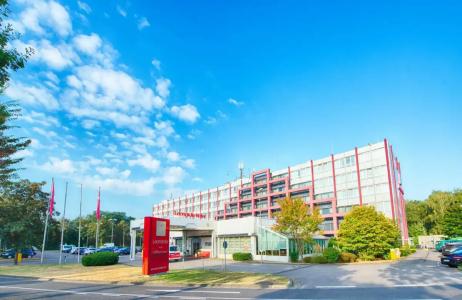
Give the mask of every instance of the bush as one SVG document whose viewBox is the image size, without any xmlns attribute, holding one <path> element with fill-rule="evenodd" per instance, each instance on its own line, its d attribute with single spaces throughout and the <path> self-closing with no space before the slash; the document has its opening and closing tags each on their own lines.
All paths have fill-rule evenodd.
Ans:
<svg viewBox="0 0 462 300">
<path fill-rule="evenodd" d="M 304 257 L 303 260 L 304 263 L 311 263 L 312 261 L 311 257 Z"/>
<path fill-rule="evenodd" d="M 299 261 L 299 256 L 298 252 L 297 252 L 293 251 L 295 252 L 290 252 L 289 255 L 290 261 L 293 263 L 295 263 Z"/>
<path fill-rule="evenodd" d="M 340 254 L 339 250 L 338 250 L 335 248 L 327 248 L 323 250 L 323 255 L 326 259 L 328 263 L 334 263 L 338 261 Z"/>
<path fill-rule="evenodd" d="M 312 256 L 311 258 L 311 262 L 314 263 L 324 264 L 328 263 L 327 258 L 323 256 L 319 255 L 315 255 L 317 256 Z"/>
<path fill-rule="evenodd" d="M 252 260 L 252 255 L 251 253 L 247 253 L 237 252 L 232 255 L 234 261 L 247 261 Z"/>
<path fill-rule="evenodd" d="M 332 239 L 331 237 L 328 241 L 328 246 L 326 247 L 331 248 L 337 248 L 338 246 L 338 242 L 336 238 L 334 236 Z"/>
<path fill-rule="evenodd" d="M 364 261 L 374 261 L 376 259 L 374 255 L 370 255 L 365 253 L 360 253 L 359 256 L 359 260 Z"/>
<path fill-rule="evenodd" d="M 407 256 L 416 252 L 416 251 L 415 247 L 410 247 L 409 245 L 405 245 L 400 248 L 401 256 Z"/>
<path fill-rule="evenodd" d="M 342 252 L 339 257 L 340 261 L 341 262 L 345 263 L 354 262 L 356 261 L 357 257 L 355 254 L 346 252 Z"/>
<path fill-rule="evenodd" d="M 118 263 L 119 258 L 118 254 L 109 252 L 102 252 L 98 253 L 94 253 L 83 257 L 82 261 L 82 265 L 85 266 L 100 266 L 113 265 Z"/>
</svg>

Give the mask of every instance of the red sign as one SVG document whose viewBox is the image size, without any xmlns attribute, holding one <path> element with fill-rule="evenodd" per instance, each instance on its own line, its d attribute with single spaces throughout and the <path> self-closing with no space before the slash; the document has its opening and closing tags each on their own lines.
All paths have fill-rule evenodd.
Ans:
<svg viewBox="0 0 462 300">
<path fill-rule="evenodd" d="M 153 217 L 144 217 L 144 230 L 143 253 L 143 262 L 142 269 L 144 275 L 148 275 L 166 272 L 169 270 L 169 229 L 170 221 L 169 219 L 165 219 Z"/>
<path fill-rule="evenodd" d="M 197 213 L 180 212 L 174 212 L 173 215 L 178 216 L 188 217 L 193 218 L 199 218 L 201 219 L 206 217 L 205 214 Z"/>
</svg>

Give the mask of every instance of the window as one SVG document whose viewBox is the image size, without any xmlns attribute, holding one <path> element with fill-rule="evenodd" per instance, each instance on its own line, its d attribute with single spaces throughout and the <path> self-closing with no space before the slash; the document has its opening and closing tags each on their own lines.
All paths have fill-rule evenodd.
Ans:
<svg viewBox="0 0 462 300">
<path fill-rule="evenodd" d="M 284 236 L 275 232 L 269 230 L 265 228 L 259 227 L 257 234 L 257 254 L 261 255 L 276 256 L 287 256 L 287 243 L 288 239 Z"/>
</svg>

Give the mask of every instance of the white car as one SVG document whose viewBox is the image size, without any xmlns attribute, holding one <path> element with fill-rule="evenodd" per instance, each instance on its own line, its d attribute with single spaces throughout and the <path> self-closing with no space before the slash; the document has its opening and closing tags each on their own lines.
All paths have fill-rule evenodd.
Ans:
<svg viewBox="0 0 462 300">
<path fill-rule="evenodd" d="M 85 249 L 83 254 L 86 255 L 88 255 L 96 252 L 97 249 L 95 248 L 87 248 Z"/>
</svg>

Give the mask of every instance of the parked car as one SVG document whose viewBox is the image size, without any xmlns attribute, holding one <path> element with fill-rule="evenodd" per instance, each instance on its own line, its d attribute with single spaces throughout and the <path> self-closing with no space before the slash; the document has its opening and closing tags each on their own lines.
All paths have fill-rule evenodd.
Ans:
<svg viewBox="0 0 462 300">
<path fill-rule="evenodd" d="M 462 247 L 462 242 L 455 242 L 453 243 L 449 243 L 445 244 L 442 248 L 442 255 L 445 256 L 449 254 L 452 250 L 457 248 Z"/>
<path fill-rule="evenodd" d="M 175 245 L 170 245 L 169 248 L 169 261 L 178 261 L 182 259 L 182 253 L 179 251 L 177 246 Z"/>
<path fill-rule="evenodd" d="M 85 248 L 84 252 L 83 253 L 84 255 L 88 255 L 96 252 L 96 248 L 90 247 L 89 248 Z"/>
<path fill-rule="evenodd" d="M 72 249 L 76 247 L 75 245 L 65 245 L 67 244 L 63 245 L 61 250 L 62 250 L 63 253 L 70 253 Z"/>
<path fill-rule="evenodd" d="M 114 248 L 112 247 L 102 247 L 104 248 L 100 248 L 95 251 L 97 252 L 114 252 Z"/>
<path fill-rule="evenodd" d="M 443 249 L 442 248 L 448 243 L 462 242 L 462 237 L 460 237 L 456 238 L 443 240 L 438 241 L 438 242 L 435 247 L 436 250 L 440 252 L 442 252 Z"/>
<path fill-rule="evenodd" d="M 448 255 L 442 256 L 440 260 L 442 264 L 448 265 L 452 267 L 455 267 L 459 265 L 462 265 L 462 248 L 456 248 L 451 251 L 450 252 Z"/>
<path fill-rule="evenodd" d="M 84 254 L 84 252 L 86 248 L 84 247 L 75 247 L 71 249 L 70 254 L 72 254 L 76 255 L 80 253 L 80 255 Z"/>
<path fill-rule="evenodd" d="M 129 255 L 130 253 L 130 252 L 129 248 L 125 247 L 121 247 L 123 248 L 118 248 L 115 250 L 113 251 L 119 255 Z"/>
<path fill-rule="evenodd" d="M 23 248 L 21 251 L 23 259 L 24 258 L 28 258 L 32 257 L 36 255 L 36 252 L 31 248 Z M 5 258 L 14 258 L 16 254 L 17 250 L 13 248 L 12 248 L 10 249 L 9 249 L 0 254 L 0 257 Z"/>
<path fill-rule="evenodd" d="M 140 246 L 136 246 L 135 249 L 135 253 L 138 253 L 142 252 L 142 247 Z"/>
</svg>

